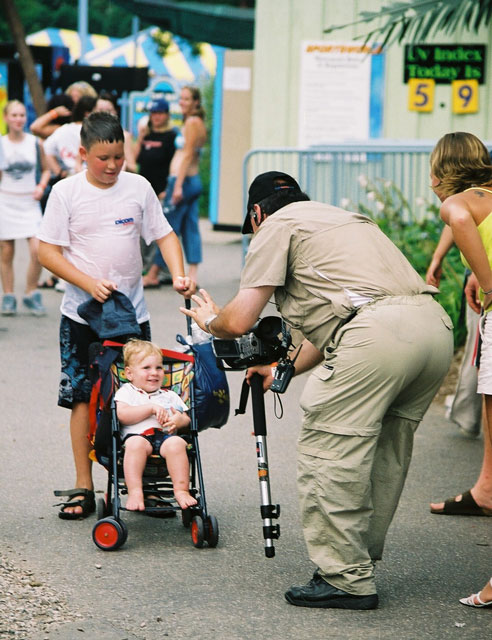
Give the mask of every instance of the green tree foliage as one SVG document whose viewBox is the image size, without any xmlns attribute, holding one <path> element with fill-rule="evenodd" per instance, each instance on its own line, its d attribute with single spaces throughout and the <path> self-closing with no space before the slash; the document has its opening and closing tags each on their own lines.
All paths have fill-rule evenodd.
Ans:
<svg viewBox="0 0 492 640">
<path fill-rule="evenodd" d="M 27 35 L 51 27 L 77 30 L 78 10 L 78 0 L 16 0 L 16 5 Z M 89 10 L 89 33 L 106 35 L 112 37 L 125 37 L 131 35 L 131 28 L 132 14 L 112 0 L 88 0 Z M 213 0 L 199 0 L 208 4 L 225 4 L 242 7 L 254 7 L 254 0 L 221 0 L 217 3 Z M 0 41 L 7 42 L 12 40 L 8 26 L 4 20 L 0 20 Z M 142 29 L 151 25 L 142 23 Z"/>
<path fill-rule="evenodd" d="M 480 27 L 490 25 L 492 17 L 492 0 L 404 0 L 395 1 L 383 6 L 376 11 L 361 11 L 359 20 L 350 24 L 332 26 L 324 31 L 329 33 L 338 29 L 357 24 L 369 24 L 378 19 L 377 26 L 371 27 L 369 31 L 364 30 L 364 37 L 366 41 L 375 40 L 381 41 L 384 46 L 396 41 L 401 43 L 404 39 L 408 42 L 421 42 L 439 33 L 452 34 L 462 29 L 477 32 Z"/>
<path fill-rule="evenodd" d="M 203 193 L 199 202 L 200 217 L 208 218 L 209 212 L 210 177 L 211 173 L 211 140 L 212 134 L 213 112 L 214 85 L 213 80 L 209 80 L 206 85 L 202 88 L 202 104 L 205 110 L 205 123 L 208 135 L 206 143 L 201 154 L 199 169 L 203 188 Z"/>
<path fill-rule="evenodd" d="M 28 34 L 51 27 L 77 30 L 78 14 L 78 0 L 16 0 L 16 5 L 26 33 Z M 131 25 L 132 17 L 131 13 L 124 10 L 111 0 L 88 0 L 89 8 L 89 16 L 88 27 L 89 33 L 102 34 L 114 37 L 125 37 L 131 34 Z M 12 40 L 6 21 L 0 20 L 0 41 L 5 42 Z"/>
</svg>

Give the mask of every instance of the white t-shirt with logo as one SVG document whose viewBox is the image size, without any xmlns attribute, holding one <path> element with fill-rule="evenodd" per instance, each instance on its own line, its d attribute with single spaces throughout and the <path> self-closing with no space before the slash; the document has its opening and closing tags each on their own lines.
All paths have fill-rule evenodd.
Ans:
<svg viewBox="0 0 492 640">
<path fill-rule="evenodd" d="M 118 290 L 130 298 L 136 311 L 137 320 L 140 324 L 150 318 L 145 304 L 142 280 L 142 262 L 140 246 L 140 236 L 148 244 L 169 234 L 172 229 L 162 212 L 162 207 L 149 182 L 140 175 L 121 171 L 115 185 L 107 189 L 98 188 L 89 183 L 84 171 L 55 184 L 50 194 L 38 236 L 44 242 L 62 247 L 64 257 L 82 272 L 98 280 L 107 279 L 116 283 Z M 82 324 L 88 324 L 77 314 L 77 306 L 90 299 L 90 294 L 68 282 L 60 308 L 62 314 Z"/>
<path fill-rule="evenodd" d="M 151 404 L 156 404 L 167 410 L 173 408 L 181 412 L 187 412 L 188 408 L 179 395 L 171 390 L 160 389 L 153 393 L 149 394 L 130 383 L 124 383 L 117 391 L 115 395 L 115 402 L 121 401 L 131 406 L 141 406 Z M 140 422 L 130 425 L 121 425 L 121 432 L 122 437 L 132 434 L 139 434 L 151 428 L 162 430 L 162 428 L 154 414 Z"/>
</svg>

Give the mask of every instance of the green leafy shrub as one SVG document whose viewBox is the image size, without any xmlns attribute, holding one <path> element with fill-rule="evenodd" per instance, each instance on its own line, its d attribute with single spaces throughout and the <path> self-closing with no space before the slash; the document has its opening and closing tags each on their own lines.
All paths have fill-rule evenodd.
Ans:
<svg viewBox="0 0 492 640">
<path fill-rule="evenodd" d="M 355 209 L 373 219 L 381 229 L 403 253 L 415 269 L 424 279 L 442 231 L 443 223 L 439 216 L 439 207 L 423 198 L 417 198 L 414 210 L 395 183 L 381 179 L 370 181 L 364 176 L 359 176 L 359 182 L 364 189 L 367 203 L 359 202 Z M 443 273 L 440 285 L 440 293 L 435 297 L 449 314 L 455 326 L 454 333 L 456 347 L 463 344 L 466 336 L 466 328 L 460 320 L 464 274 L 464 268 L 457 248 L 453 247 L 444 259 L 442 269 Z M 341 202 L 344 208 L 355 208 L 353 203 L 347 200 Z M 415 208 L 419 213 L 415 215 Z"/>
<path fill-rule="evenodd" d="M 207 140 L 202 150 L 199 167 L 199 172 L 203 187 L 203 192 L 199 202 L 199 216 L 207 219 L 209 215 L 209 198 L 210 186 L 211 164 L 211 143 L 213 116 L 213 106 L 214 84 L 213 80 L 209 80 L 202 88 L 202 104 L 205 110 L 205 123 L 207 130 Z"/>
</svg>

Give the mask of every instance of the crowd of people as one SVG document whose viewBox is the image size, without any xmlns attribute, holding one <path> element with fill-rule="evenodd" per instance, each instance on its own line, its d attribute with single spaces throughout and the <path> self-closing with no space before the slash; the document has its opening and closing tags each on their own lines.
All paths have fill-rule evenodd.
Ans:
<svg viewBox="0 0 492 640">
<path fill-rule="evenodd" d="M 117 97 L 107 90 L 97 93 L 89 83 L 81 81 L 69 86 L 64 93 L 58 93 L 49 100 L 47 111 L 35 120 L 26 132 L 26 107 L 16 99 L 8 102 L 3 112 L 8 132 L 2 137 L 3 177 L 0 183 L 0 271 L 3 292 L 1 306 L 1 315 L 17 315 L 17 302 L 14 290 L 14 272 L 13 265 L 15 240 L 25 239 L 29 242 L 30 262 L 27 268 L 26 287 L 22 305 L 34 316 L 45 315 L 41 289 L 54 288 L 63 292 L 66 284 L 53 273 L 40 282 L 41 266 L 37 257 L 37 231 L 52 188 L 56 183 L 85 169 L 80 153 L 80 133 L 83 121 L 90 113 L 104 111 L 118 117 Z M 188 259 L 190 276 L 196 280 L 197 268 L 202 259 L 198 217 L 198 199 L 201 193 L 201 183 L 198 175 L 200 154 L 207 137 L 199 88 L 186 86 L 182 88 L 179 102 L 183 118 L 182 130 L 170 124 L 169 104 L 165 98 L 154 99 L 149 106 L 149 116 L 146 124 L 140 127 L 135 142 L 129 131 L 124 131 L 124 171 L 138 173 L 148 179 L 161 203 L 168 195 L 164 207 L 171 225 L 181 239 Z M 145 287 L 154 287 L 172 283 L 169 270 L 154 242 L 149 246 L 141 241 Z M 168 181 L 170 166 L 172 170 L 169 190 Z"/>
<path fill-rule="evenodd" d="M 273 171 L 258 175 L 251 185 L 243 231 L 253 235 L 237 296 L 221 309 L 205 290 L 194 296 L 202 249 L 198 223 L 199 163 L 207 135 L 199 90 L 183 86 L 179 102 L 183 117 L 182 129 L 171 126 L 167 100 L 154 99 L 135 143 L 119 122 L 113 94 L 97 93 L 86 83 L 77 83 L 52 99 L 48 110 L 26 130 L 26 108 L 20 101 L 8 101 L 4 114 L 8 130 L 0 145 L 0 273 L 3 291 L 1 314 L 17 314 L 13 264 L 15 241 L 26 239 L 30 245 L 23 306 L 36 317 L 46 314 L 40 288 L 56 286 L 64 290 L 60 328 L 61 380 L 58 404 L 71 410 L 70 429 L 76 479 L 74 489 L 56 492 L 67 497 L 58 514 L 64 520 L 82 519 L 96 511 L 89 442 L 89 345 L 99 337 L 80 313 L 80 306 L 93 298 L 102 304 L 116 291 L 128 297 L 135 311 L 140 339 L 126 346 L 125 367 L 129 383 L 117 395 L 117 412 L 125 433 L 128 510 L 144 510 L 141 475 L 146 458 L 154 451 L 167 460 L 179 507 L 189 509 L 197 502 L 187 491 L 186 447 L 176 433 L 190 423 L 184 405 L 176 398 L 158 399 L 163 370 L 158 349 L 153 344 L 143 289 L 169 280 L 178 294 L 193 297 L 196 307 L 182 310 L 205 331 L 221 339 L 239 336 L 252 327 L 273 294 L 282 317 L 305 336 L 296 354 L 296 375 L 313 369 L 300 400 L 304 417 L 298 445 L 298 482 L 304 535 L 309 554 L 317 569 L 308 584 L 293 586 L 284 594 L 290 604 L 307 607 L 373 609 L 378 606 L 374 564 L 382 557 L 386 534 L 396 509 L 410 463 L 414 434 L 448 370 L 453 353 L 452 322 L 434 298 L 441 275 L 442 260 L 454 241 L 469 272 L 465 291 L 474 315 L 469 316 L 470 344 L 479 326 L 478 366 L 463 365 L 469 381 L 463 394 L 474 417 L 461 429 L 476 437 L 481 418 L 485 447 L 482 468 L 472 489 L 430 507 L 433 514 L 492 516 L 492 326 L 488 313 L 492 305 L 492 162 L 488 150 L 473 134 L 449 133 L 438 142 L 431 156 L 431 187 L 442 203 L 441 216 L 446 226 L 424 282 L 401 253 L 368 217 L 310 200 L 291 175 Z M 481 591 L 459 601 L 473 607 L 492 607 L 492 579 Z M 273 381 L 271 365 L 251 368 L 246 375 L 260 374 L 268 391 Z M 166 436 L 146 436 L 148 424 L 167 428 Z M 51 275 L 45 282 L 39 282 L 42 265 Z M 475 395 L 484 397 L 483 417 Z M 117 337 L 124 344 L 130 335 Z"/>
</svg>

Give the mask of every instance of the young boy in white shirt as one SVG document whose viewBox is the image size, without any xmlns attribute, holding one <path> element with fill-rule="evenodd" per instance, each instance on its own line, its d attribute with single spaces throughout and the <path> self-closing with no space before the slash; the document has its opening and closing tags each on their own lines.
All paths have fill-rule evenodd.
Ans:
<svg viewBox="0 0 492 640">
<path fill-rule="evenodd" d="M 157 454 L 164 458 L 172 481 L 176 500 L 181 508 L 185 509 L 198 503 L 189 492 L 189 465 L 186 449 L 186 441 L 178 436 L 178 431 L 186 429 L 190 423 L 186 405 L 175 391 L 161 389 L 164 376 L 161 350 L 150 341 L 131 339 L 123 349 L 123 353 L 126 378 L 130 381 L 121 386 L 115 394 L 118 418 L 122 426 L 121 433 L 125 453 L 123 462 L 125 479 L 128 490 L 126 509 L 140 511 L 145 510 L 145 504 L 142 486 L 142 475 L 148 458 L 152 453 Z"/>
<path fill-rule="evenodd" d="M 118 119 L 105 111 L 89 115 L 82 124 L 80 154 L 88 169 L 56 184 L 50 194 L 39 234 L 39 260 L 44 267 L 68 283 L 61 305 L 60 344 L 62 367 L 58 405 L 71 409 L 70 429 L 76 474 L 75 490 L 56 493 L 70 498 L 62 507 L 58 516 L 63 519 L 77 519 L 86 517 L 95 510 L 91 462 L 89 458 L 90 444 L 87 438 L 89 430 L 89 404 L 91 385 L 88 375 L 88 351 L 90 343 L 98 341 L 98 337 L 78 314 L 77 307 L 92 297 L 103 304 L 116 288 L 129 297 L 135 309 L 142 338 L 150 339 L 149 315 L 144 300 L 141 273 L 140 235 L 148 244 L 155 240 L 172 274 L 174 289 L 185 296 L 194 292 L 194 283 L 184 276 L 183 256 L 179 240 L 163 215 L 161 206 L 148 181 L 136 174 L 121 172 L 124 161 L 124 134 Z"/>
</svg>

